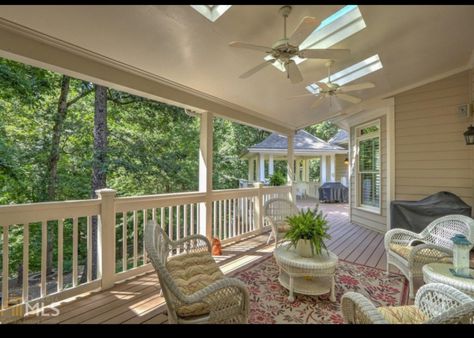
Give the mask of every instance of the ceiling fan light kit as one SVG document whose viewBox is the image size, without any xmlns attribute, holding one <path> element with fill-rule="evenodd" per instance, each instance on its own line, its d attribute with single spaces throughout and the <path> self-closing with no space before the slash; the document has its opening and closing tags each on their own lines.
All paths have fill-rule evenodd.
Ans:
<svg viewBox="0 0 474 338">
<path fill-rule="evenodd" d="M 271 59 L 257 65 L 241 75 L 240 78 L 247 78 L 269 65 L 277 61 L 281 62 L 285 69 L 287 74 L 287 78 L 293 83 L 298 83 L 303 81 L 303 77 L 299 69 L 294 60 L 295 57 L 306 59 L 310 58 L 319 59 L 335 59 L 346 56 L 350 54 L 350 50 L 346 49 L 308 49 L 300 50 L 299 45 L 319 26 L 320 22 L 315 17 L 304 17 L 290 37 L 287 37 L 287 28 L 286 21 L 293 8 L 290 6 L 284 6 L 279 9 L 279 14 L 283 17 L 284 21 L 283 38 L 278 40 L 272 44 L 272 47 L 263 46 L 237 41 L 229 43 L 230 47 L 245 48 L 255 50 L 271 55 Z"/>
</svg>

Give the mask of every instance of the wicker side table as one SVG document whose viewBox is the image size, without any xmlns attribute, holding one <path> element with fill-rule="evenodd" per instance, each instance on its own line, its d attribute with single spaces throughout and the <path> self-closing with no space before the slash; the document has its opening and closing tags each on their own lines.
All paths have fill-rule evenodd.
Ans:
<svg viewBox="0 0 474 338">
<path fill-rule="evenodd" d="M 442 263 L 430 263 L 425 265 L 422 268 L 424 283 L 443 283 L 452 286 L 465 293 L 474 298 L 474 279 L 465 278 L 453 276 L 449 269 L 454 267 L 452 264 Z M 474 270 L 470 268 L 471 276 L 474 276 Z"/>
<path fill-rule="evenodd" d="M 329 251 L 327 252 L 323 250 L 323 254 L 308 258 L 302 257 L 296 254 L 296 250 L 288 245 L 283 245 L 275 249 L 274 256 L 280 269 L 279 277 L 279 281 L 281 285 L 289 290 L 289 294 L 288 301 L 294 302 L 294 293 L 298 293 L 308 295 L 318 295 L 330 293 L 330 299 L 332 302 L 336 301 L 335 294 L 335 281 L 334 276 L 338 258 L 335 254 Z"/>
</svg>

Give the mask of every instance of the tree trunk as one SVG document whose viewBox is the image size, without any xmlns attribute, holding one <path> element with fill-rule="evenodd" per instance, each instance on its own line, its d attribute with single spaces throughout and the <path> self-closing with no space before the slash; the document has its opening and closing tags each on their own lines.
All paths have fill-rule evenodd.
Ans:
<svg viewBox="0 0 474 338">
<path fill-rule="evenodd" d="M 47 201 L 54 201 L 56 198 L 57 176 L 57 169 L 60 153 L 60 142 L 62 134 L 64 122 L 66 118 L 68 103 L 67 101 L 70 87 L 70 77 L 63 75 L 61 82 L 61 89 L 58 104 L 57 112 L 55 116 L 53 131 L 51 141 L 51 148 L 48 160 L 47 177 Z M 48 231 L 47 248 L 47 275 L 52 274 L 53 262 L 53 243 L 54 231 L 53 227 L 49 227 Z"/>
<path fill-rule="evenodd" d="M 91 194 L 91 198 L 98 198 L 95 191 L 106 187 L 107 163 L 107 139 L 108 135 L 107 124 L 107 87 L 95 85 L 95 101 L 94 124 L 94 137 L 93 160 Z M 92 279 L 97 279 L 97 224 L 98 224 L 96 215 L 92 219 Z M 87 271 L 87 263 L 81 278 L 81 282 L 86 281 Z"/>
</svg>

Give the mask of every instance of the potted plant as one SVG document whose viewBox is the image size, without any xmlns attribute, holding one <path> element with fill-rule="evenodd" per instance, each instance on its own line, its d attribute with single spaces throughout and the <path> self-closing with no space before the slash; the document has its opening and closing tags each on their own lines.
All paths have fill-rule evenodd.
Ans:
<svg viewBox="0 0 474 338">
<path fill-rule="evenodd" d="M 281 186 L 285 184 L 286 183 L 286 179 L 282 173 L 278 171 L 271 176 L 269 180 L 269 184 L 272 186 Z"/>
<path fill-rule="evenodd" d="M 305 257 L 311 257 L 316 254 L 321 254 L 323 248 L 327 250 L 324 240 L 332 238 L 327 232 L 329 228 L 327 224 L 328 222 L 322 212 L 317 212 L 317 209 L 312 210 L 310 209 L 306 209 L 295 215 L 287 217 L 287 221 L 290 226 L 289 230 L 285 235 L 285 239 L 287 239 L 291 242 L 290 247 L 294 246 L 299 255 Z"/>
</svg>

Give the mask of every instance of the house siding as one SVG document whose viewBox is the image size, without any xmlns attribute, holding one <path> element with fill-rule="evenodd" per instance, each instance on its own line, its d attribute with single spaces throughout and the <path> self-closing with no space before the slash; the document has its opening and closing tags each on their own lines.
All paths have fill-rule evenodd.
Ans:
<svg viewBox="0 0 474 338">
<path fill-rule="evenodd" d="M 344 161 L 348 156 L 345 154 L 336 154 L 336 180 L 337 182 L 341 182 L 341 178 L 344 177 L 346 177 L 346 183 L 347 181 L 347 166 L 344 162 Z"/>
<path fill-rule="evenodd" d="M 474 147 L 465 145 L 463 134 L 471 122 L 473 118 L 461 118 L 458 113 L 458 106 L 462 104 L 471 103 L 474 96 L 472 69 L 448 77 L 399 94 L 394 97 L 395 107 L 395 200 L 418 200 L 440 191 L 448 191 L 457 195 L 468 204 L 472 206 L 474 199 L 473 193 L 474 189 Z"/>
<path fill-rule="evenodd" d="M 360 209 L 357 205 L 357 194 L 360 190 L 356 189 L 357 180 L 355 176 L 357 172 L 353 166 L 351 173 L 351 222 L 380 232 L 385 232 L 386 228 L 387 206 L 386 208 L 387 194 L 387 120 L 386 115 L 373 119 L 369 120 L 363 123 L 379 120 L 380 122 L 380 145 L 381 167 L 381 211 L 379 215 L 375 213 Z M 351 127 L 350 133 L 351 141 L 351 163 L 358 163 L 353 160 L 356 143 L 355 131 L 359 124 Z"/>
</svg>

